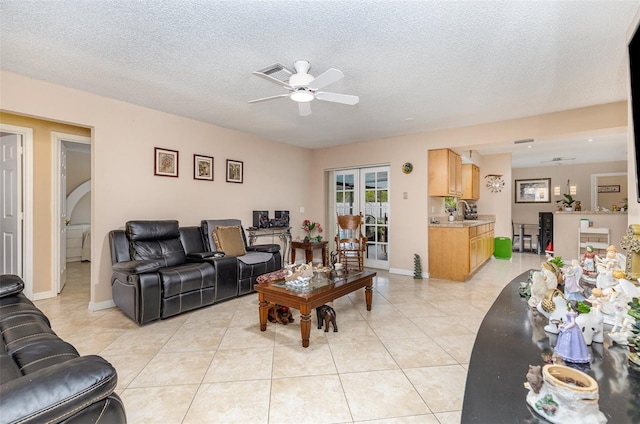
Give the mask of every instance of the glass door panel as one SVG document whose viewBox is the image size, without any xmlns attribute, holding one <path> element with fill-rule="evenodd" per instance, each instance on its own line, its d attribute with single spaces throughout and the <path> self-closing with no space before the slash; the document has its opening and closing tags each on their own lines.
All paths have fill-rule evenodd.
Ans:
<svg viewBox="0 0 640 424">
<path fill-rule="evenodd" d="M 363 189 L 364 197 L 362 204 L 364 205 L 365 227 L 365 234 L 368 239 L 365 260 L 365 266 L 388 269 L 389 265 L 389 248 L 388 244 L 389 236 L 389 172 L 388 167 L 378 167 L 362 169 L 361 174 L 364 185 Z"/>
</svg>

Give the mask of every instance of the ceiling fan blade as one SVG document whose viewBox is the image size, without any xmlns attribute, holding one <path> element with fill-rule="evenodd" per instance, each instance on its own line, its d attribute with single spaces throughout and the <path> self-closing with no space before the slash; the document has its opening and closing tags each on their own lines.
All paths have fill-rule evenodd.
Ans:
<svg viewBox="0 0 640 424">
<path fill-rule="evenodd" d="M 318 76 L 310 82 L 309 81 L 308 87 L 313 90 L 319 89 L 335 82 L 343 78 L 344 76 L 343 72 L 337 69 L 331 68 Z"/>
<path fill-rule="evenodd" d="M 299 104 L 298 102 L 300 116 L 307 116 L 311 114 L 312 113 L 311 108 L 310 102 L 300 102 Z"/>
<path fill-rule="evenodd" d="M 270 100 L 282 97 L 289 97 L 289 94 L 280 94 L 282 95 L 278 95 L 262 98 L 261 98 L 249 101 L 248 103 L 255 103 Z"/>
<path fill-rule="evenodd" d="M 350 95 L 334 93 L 326 92 L 316 92 L 315 95 L 318 100 L 326 101 L 345 104 L 350 105 L 356 105 L 359 101 L 359 97 L 354 95 Z"/>
</svg>

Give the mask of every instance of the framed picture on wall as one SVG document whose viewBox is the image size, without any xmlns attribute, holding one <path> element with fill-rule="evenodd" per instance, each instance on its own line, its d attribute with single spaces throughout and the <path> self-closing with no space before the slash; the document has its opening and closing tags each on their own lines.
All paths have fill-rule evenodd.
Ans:
<svg viewBox="0 0 640 424">
<path fill-rule="evenodd" d="M 529 179 L 515 180 L 515 203 L 551 203 L 550 194 L 550 178 L 541 178 L 539 179 Z"/>
<path fill-rule="evenodd" d="M 174 177 L 178 177 L 178 151 L 155 147 L 154 170 L 154 175 L 161 176 Z"/>
<path fill-rule="evenodd" d="M 239 183 L 243 183 L 243 162 L 235 160 L 227 159 L 226 164 L 227 164 L 226 177 L 226 182 Z"/>
<path fill-rule="evenodd" d="M 599 193 L 619 193 L 620 191 L 620 185 L 599 185 L 597 191 Z"/>
<path fill-rule="evenodd" d="M 199 180 L 203 180 L 214 181 L 214 158 L 212 157 L 194 154 L 194 179 Z"/>
</svg>

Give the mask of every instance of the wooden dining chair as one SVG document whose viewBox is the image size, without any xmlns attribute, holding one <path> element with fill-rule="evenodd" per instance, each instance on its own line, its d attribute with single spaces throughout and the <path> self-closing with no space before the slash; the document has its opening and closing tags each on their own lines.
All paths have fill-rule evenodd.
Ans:
<svg viewBox="0 0 640 424">
<path fill-rule="evenodd" d="M 364 268 L 364 258 L 367 241 L 367 237 L 363 236 L 361 228 L 363 220 L 362 214 L 357 215 L 337 215 L 337 234 L 335 238 L 338 255 L 338 260 L 343 266 L 345 270 L 355 270 L 362 271 Z"/>
</svg>

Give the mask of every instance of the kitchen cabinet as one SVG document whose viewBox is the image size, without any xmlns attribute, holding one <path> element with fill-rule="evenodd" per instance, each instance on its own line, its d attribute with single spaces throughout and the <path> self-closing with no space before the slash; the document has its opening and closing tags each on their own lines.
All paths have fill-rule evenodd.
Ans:
<svg viewBox="0 0 640 424">
<path fill-rule="evenodd" d="M 429 168 L 428 177 L 428 184 L 429 196 L 454 196 L 458 197 L 462 195 L 462 161 L 460 155 L 449 149 L 438 149 L 428 151 L 428 164 Z"/>
<path fill-rule="evenodd" d="M 461 198 L 467 200 L 478 200 L 480 195 L 480 172 L 478 167 L 474 164 L 463 164 L 461 169 L 462 189 L 462 194 Z"/>
<path fill-rule="evenodd" d="M 494 221 L 462 225 L 455 227 L 444 225 L 429 227 L 429 278 L 438 278 L 463 282 L 468 280 L 493 255 L 494 241 Z"/>
</svg>

